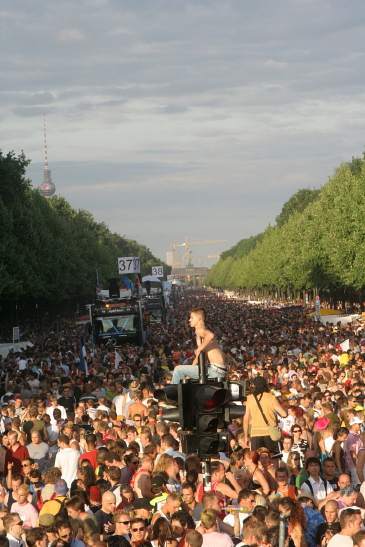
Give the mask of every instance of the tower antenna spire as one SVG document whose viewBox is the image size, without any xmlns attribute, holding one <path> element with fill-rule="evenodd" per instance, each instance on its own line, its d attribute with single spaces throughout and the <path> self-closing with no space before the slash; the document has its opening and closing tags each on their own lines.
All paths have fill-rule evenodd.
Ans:
<svg viewBox="0 0 365 547">
<path fill-rule="evenodd" d="M 45 197 L 50 197 L 54 195 L 56 190 L 55 184 L 52 181 L 51 172 L 49 168 L 48 161 L 48 156 L 47 133 L 47 128 L 46 117 L 44 113 L 43 118 L 43 151 L 44 159 L 43 178 L 43 182 L 38 188 L 41 194 Z"/>
<path fill-rule="evenodd" d="M 43 124 L 44 150 L 43 149 L 44 155 L 44 170 L 47 170 L 48 172 L 48 158 L 47 139 L 47 128 L 46 117 L 44 113 L 43 116 Z"/>
</svg>

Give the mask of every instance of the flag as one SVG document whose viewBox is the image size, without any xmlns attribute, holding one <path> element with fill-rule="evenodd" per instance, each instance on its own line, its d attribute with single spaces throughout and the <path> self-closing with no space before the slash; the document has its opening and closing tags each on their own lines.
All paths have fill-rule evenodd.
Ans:
<svg viewBox="0 0 365 547">
<path fill-rule="evenodd" d="M 119 353 L 115 349 L 115 369 L 118 369 L 121 361 L 122 361 L 122 359 Z"/>
<path fill-rule="evenodd" d="M 347 352 L 350 348 L 350 342 L 348 338 L 347 340 L 343 341 L 340 345 L 341 349 L 343 352 Z"/>
<path fill-rule="evenodd" d="M 134 285 L 133 284 L 133 283 L 129 278 L 127 275 L 123 275 L 121 279 L 122 282 L 126 289 L 131 290 L 133 290 Z"/>
<path fill-rule="evenodd" d="M 88 376 L 88 367 L 86 357 L 86 350 L 83 338 L 81 338 L 80 341 L 80 349 L 79 360 L 77 368 L 87 376 Z"/>
</svg>

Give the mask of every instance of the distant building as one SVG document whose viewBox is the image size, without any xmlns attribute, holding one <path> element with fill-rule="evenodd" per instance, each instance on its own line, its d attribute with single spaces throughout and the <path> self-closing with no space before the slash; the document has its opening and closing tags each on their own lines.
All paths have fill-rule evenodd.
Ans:
<svg viewBox="0 0 365 547">
<path fill-rule="evenodd" d="M 56 187 L 52 180 L 51 176 L 51 172 L 48 165 L 48 155 L 47 140 L 46 121 L 44 117 L 44 161 L 43 178 L 43 182 L 38 187 L 39 192 L 45 197 L 48 198 L 54 195 L 56 191 Z"/>
<path fill-rule="evenodd" d="M 176 268 L 172 268 L 171 275 L 173 278 L 195 286 L 199 286 L 203 284 L 206 277 L 208 275 L 209 269 L 208 267 L 198 267 L 190 266 L 192 267 Z"/>
</svg>

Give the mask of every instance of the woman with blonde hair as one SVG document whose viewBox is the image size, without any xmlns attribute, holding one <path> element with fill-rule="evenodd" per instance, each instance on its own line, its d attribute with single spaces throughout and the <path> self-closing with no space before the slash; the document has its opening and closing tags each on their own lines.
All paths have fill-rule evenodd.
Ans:
<svg viewBox="0 0 365 547">
<path fill-rule="evenodd" d="M 168 489 L 172 492 L 176 491 L 180 489 L 179 472 L 179 467 L 177 463 L 173 457 L 167 454 L 162 454 L 157 461 L 154 468 L 153 473 L 154 474 L 163 472 L 167 474 L 169 478 L 168 485 Z"/>
<path fill-rule="evenodd" d="M 168 469 L 170 469 L 171 470 L 174 465 L 174 458 L 171 456 L 167 454 L 161 454 L 156 463 L 155 464 L 153 472 L 154 474 L 162 472 L 166 472 L 168 475 Z"/>
</svg>

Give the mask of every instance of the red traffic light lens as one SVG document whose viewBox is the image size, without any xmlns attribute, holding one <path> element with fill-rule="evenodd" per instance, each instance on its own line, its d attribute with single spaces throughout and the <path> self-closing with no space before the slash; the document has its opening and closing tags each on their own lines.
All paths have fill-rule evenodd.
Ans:
<svg viewBox="0 0 365 547">
<path fill-rule="evenodd" d="M 200 406 L 204 411 L 211 411 L 221 407 L 226 403 L 227 399 L 227 390 L 223 388 L 218 388 L 214 386 L 204 386 L 198 394 Z"/>
</svg>

